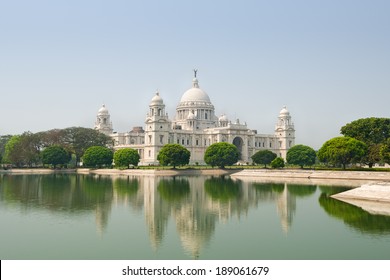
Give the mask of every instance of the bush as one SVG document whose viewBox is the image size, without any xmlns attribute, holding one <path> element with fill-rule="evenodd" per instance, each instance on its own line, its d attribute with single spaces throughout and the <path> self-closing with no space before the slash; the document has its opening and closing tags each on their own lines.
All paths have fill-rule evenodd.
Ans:
<svg viewBox="0 0 390 280">
<path fill-rule="evenodd" d="M 52 164 L 55 169 L 57 165 L 66 164 L 71 160 L 71 154 L 62 147 L 57 145 L 53 145 L 48 147 L 43 150 L 41 154 L 42 162 L 44 164 Z"/>
<path fill-rule="evenodd" d="M 167 144 L 163 146 L 163 147 L 160 151 L 157 157 L 157 159 L 161 165 L 165 166 L 170 165 L 174 167 L 172 168 L 176 168 L 176 166 L 185 165 L 189 163 L 190 156 L 190 152 L 184 147 L 178 144 Z"/>
<path fill-rule="evenodd" d="M 219 142 L 221 143 L 215 143 L 209 146 L 206 150 L 204 157 L 205 162 L 213 167 L 216 166 L 223 168 L 227 165 L 231 165 L 237 162 L 239 158 L 239 153 L 237 148 L 235 145 L 224 142 Z"/>
<path fill-rule="evenodd" d="M 272 168 L 281 168 L 285 167 L 285 163 L 283 158 L 279 157 L 276 158 L 270 163 Z"/>
<path fill-rule="evenodd" d="M 271 163 L 277 156 L 276 154 L 271 151 L 267 150 L 262 150 L 257 152 L 251 157 L 254 163 L 257 164 L 264 164 L 264 167 L 266 167 L 266 165 Z"/>
<path fill-rule="evenodd" d="M 100 146 L 93 146 L 88 148 L 85 152 L 83 156 L 83 165 L 87 167 L 94 167 L 111 166 L 113 158 L 113 151 L 108 148 Z"/>
<path fill-rule="evenodd" d="M 138 166 L 139 160 L 140 162 L 140 157 L 137 151 L 133 149 L 129 148 L 125 148 L 115 151 L 113 158 L 114 158 L 115 167 L 119 168 L 127 168 L 130 166 L 128 165 Z"/>
<path fill-rule="evenodd" d="M 289 164 L 292 164 L 299 165 L 302 169 L 304 165 L 309 166 L 315 164 L 316 156 L 316 152 L 311 147 L 303 145 L 296 145 L 294 146 L 288 150 L 287 154 L 286 159 Z"/>
</svg>

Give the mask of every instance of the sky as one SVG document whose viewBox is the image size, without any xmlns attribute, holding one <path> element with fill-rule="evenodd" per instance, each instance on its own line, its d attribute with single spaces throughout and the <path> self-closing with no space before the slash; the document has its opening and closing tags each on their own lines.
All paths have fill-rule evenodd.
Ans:
<svg viewBox="0 0 390 280">
<path fill-rule="evenodd" d="M 356 119 L 370 117 L 389 117 L 390 95 L 390 1 L 384 0 L 309 0 L 277 0 L 273 1 L 251 0 L 200 0 L 196 1 L 176 0 L 109 0 L 56 0 L 6 0 L 0 3 L 0 135 L 20 134 L 26 131 L 36 132 L 74 126 L 93 127 L 98 109 L 105 104 L 110 113 L 115 132 L 128 132 L 135 126 L 144 126 L 149 104 L 157 89 L 164 101 L 169 117 L 173 119 L 176 107 L 183 93 L 192 86 L 193 69 L 198 69 L 199 86 L 209 95 L 217 116 L 224 114 L 232 121 L 238 119 L 259 133 L 273 134 L 278 115 L 283 106 L 287 106 L 296 128 L 296 143 L 308 145 L 318 150 L 326 140 L 339 135 L 342 126 Z"/>
</svg>

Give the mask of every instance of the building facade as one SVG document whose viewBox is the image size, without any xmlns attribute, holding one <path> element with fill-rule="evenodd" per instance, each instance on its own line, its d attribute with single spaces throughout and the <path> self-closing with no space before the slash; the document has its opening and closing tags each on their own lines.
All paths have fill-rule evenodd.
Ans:
<svg viewBox="0 0 390 280">
<path fill-rule="evenodd" d="M 205 164 L 204 159 L 205 150 L 212 144 L 219 142 L 226 142 L 234 144 L 238 148 L 240 156 L 238 164 L 252 163 L 251 156 L 260 150 L 271 150 L 279 156 L 285 158 L 288 150 L 295 142 L 295 129 L 289 112 L 285 106 L 279 113 L 274 134 L 258 134 L 256 130 L 249 129 L 246 123 L 240 123 L 239 119 L 233 122 L 228 119 L 226 115 L 216 116 L 214 107 L 207 93 L 199 87 L 199 82 L 195 75 L 191 87 L 182 96 L 176 108 L 175 116 L 172 120 L 168 118 L 165 105 L 158 91 L 151 100 L 145 122 L 145 128 L 135 126 L 130 132 L 122 133 L 114 133 L 109 113 L 105 105 L 99 109 L 95 125 L 95 129 L 112 137 L 115 149 L 126 148 L 136 149 L 140 155 L 140 165 L 158 165 L 157 156 L 161 148 L 166 144 L 180 144 L 191 152 L 190 164 Z"/>
</svg>

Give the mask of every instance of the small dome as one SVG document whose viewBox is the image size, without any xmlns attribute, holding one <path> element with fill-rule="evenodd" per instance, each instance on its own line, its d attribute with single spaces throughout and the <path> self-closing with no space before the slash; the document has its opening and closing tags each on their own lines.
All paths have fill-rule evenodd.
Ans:
<svg viewBox="0 0 390 280">
<path fill-rule="evenodd" d="M 220 122 L 227 122 L 228 120 L 227 116 L 223 114 L 223 115 L 220 116 L 219 119 Z"/>
<path fill-rule="evenodd" d="M 100 109 L 99 108 L 98 114 L 107 114 L 105 115 L 109 114 L 108 110 L 105 106 L 105 105 L 104 103 Z"/>
<path fill-rule="evenodd" d="M 161 105 L 163 104 L 163 100 L 160 96 L 158 91 L 157 91 L 155 96 L 152 99 L 150 105 Z"/>
<path fill-rule="evenodd" d="M 280 112 L 280 115 L 289 115 L 290 114 L 285 105 Z"/>
</svg>

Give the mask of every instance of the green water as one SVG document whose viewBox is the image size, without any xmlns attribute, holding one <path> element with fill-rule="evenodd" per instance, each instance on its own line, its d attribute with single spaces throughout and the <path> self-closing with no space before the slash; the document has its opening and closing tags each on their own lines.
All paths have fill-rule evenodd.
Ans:
<svg viewBox="0 0 390 280">
<path fill-rule="evenodd" d="M 278 183 L 244 182 L 226 177 L 126 177 L 93 176 L 85 175 L 0 175 L 0 259 L 181 259 L 390 259 L 390 217 L 370 214 L 359 208 L 330 198 L 331 194 L 344 191 L 346 187 L 289 184 L 284 182 Z"/>
</svg>

